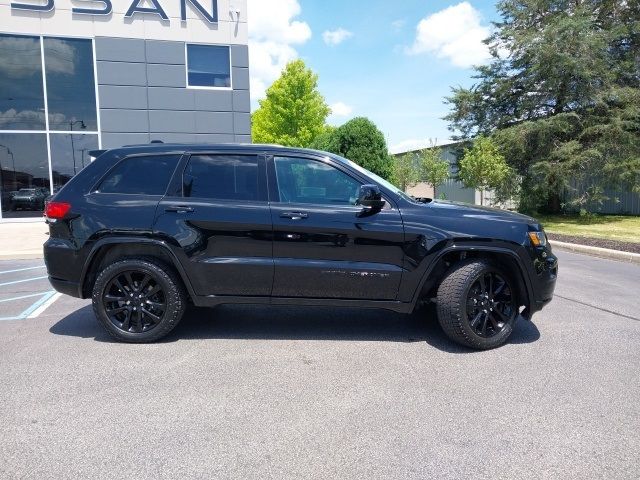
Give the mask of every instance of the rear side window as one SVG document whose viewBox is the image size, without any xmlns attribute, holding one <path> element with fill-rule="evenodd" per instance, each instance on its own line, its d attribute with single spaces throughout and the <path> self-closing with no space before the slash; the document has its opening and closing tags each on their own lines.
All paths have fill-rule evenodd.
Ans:
<svg viewBox="0 0 640 480">
<path fill-rule="evenodd" d="M 228 200 L 258 200 L 258 160 L 256 155 L 192 155 L 183 175 L 183 196 L 188 197 Z"/>
<path fill-rule="evenodd" d="M 148 195 L 164 195 L 171 177 L 180 159 L 180 155 L 154 155 L 150 156 L 140 156 L 127 158 L 118 163 L 108 174 L 99 187 L 97 192 L 104 193 L 137 194 Z"/>
</svg>

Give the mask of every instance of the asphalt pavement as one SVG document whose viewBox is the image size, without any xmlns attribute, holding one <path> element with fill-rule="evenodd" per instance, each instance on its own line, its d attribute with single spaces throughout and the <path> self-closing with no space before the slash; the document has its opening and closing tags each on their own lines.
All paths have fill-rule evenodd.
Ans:
<svg viewBox="0 0 640 480">
<path fill-rule="evenodd" d="M 640 266 L 563 252 L 558 252 L 560 268 L 555 300 L 532 320 L 519 323 L 509 344 L 493 351 L 477 352 L 456 346 L 445 338 L 428 308 L 409 316 L 374 310 L 364 311 L 328 308 L 285 308 L 238 306 L 191 310 L 166 341 L 148 346 L 113 343 L 97 324 L 88 301 L 53 294 L 45 278 L 41 260 L 0 262 L 0 478 L 66 479 L 71 478 L 244 478 L 329 478 L 582 479 L 586 478 L 639 479 L 640 475 Z"/>
</svg>

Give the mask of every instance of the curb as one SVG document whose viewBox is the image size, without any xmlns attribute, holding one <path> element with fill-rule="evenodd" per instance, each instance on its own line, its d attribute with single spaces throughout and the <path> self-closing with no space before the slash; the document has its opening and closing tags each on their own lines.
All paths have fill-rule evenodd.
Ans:
<svg viewBox="0 0 640 480">
<path fill-rule="evenodd" d="M 43 259 L 43 251 L 25 251 L 27 252 L 4 253 L 0 253 L 0 260 L 26 260 L 39 259 Z"/>
<path fill-rule="evenodd" d="M 594 256 L 628 262 L 638 264 L 640 264 L 640 254 L 598 247 L 584 245 L 564 242 L 553 240 L 549 240 L 551 245 L 555 248 Z"/>
</svg>

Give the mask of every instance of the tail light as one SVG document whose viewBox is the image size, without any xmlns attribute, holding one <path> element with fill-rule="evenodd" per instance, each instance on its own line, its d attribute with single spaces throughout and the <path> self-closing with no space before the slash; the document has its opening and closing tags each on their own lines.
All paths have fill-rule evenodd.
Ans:
<svg viewBox="0 0 640 480">
<path fill-rule="evenodd" d="M 71 208 L 71 203 L 61 202 L 52 201 L 47 203 L 45 209 L 45 215 L 48 219 L 57 220 L 63 219 L 69 212 Z"/>
</svg>

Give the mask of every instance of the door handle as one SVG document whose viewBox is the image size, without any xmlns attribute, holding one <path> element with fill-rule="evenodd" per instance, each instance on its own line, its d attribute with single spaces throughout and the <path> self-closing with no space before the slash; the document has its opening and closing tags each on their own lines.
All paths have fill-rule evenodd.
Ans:
<svg viewBox="0 0 640 480">
<path fill-rule="evenodd" d="M 190 207 L 191 206 L 179 205 L 173 205 L 165 208 L 165 212 L 186 213 L 190 213 L 194 211 L 194 208 Z"/>
<path fill-rule="evenodd" d="M 281 219 L 282 218 L 287 218 L 293 220 L 299 220 L 308 218 L 308 214 L 305 212 L 284 212 L 280 214 Z"/>
</svg>

